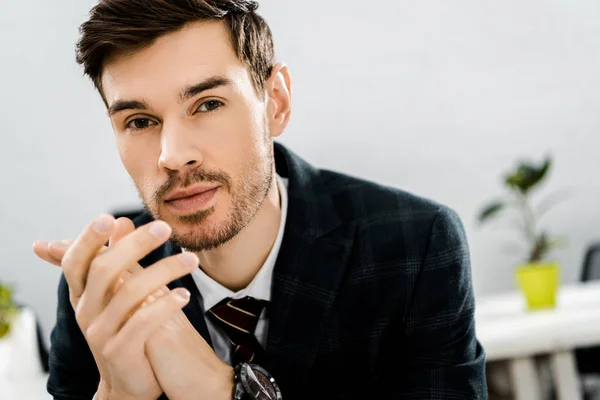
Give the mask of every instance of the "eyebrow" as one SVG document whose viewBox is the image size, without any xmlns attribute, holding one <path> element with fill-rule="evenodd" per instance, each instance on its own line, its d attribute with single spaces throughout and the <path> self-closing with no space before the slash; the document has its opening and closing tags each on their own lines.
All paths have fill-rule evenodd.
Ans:
<svg viewBox="0 0 600 400">
<path fill-rule="evenodd" d="M 230 85 L 234 83 L 229 79 L 223 77 L 215 76 L 207 79 L 199 83 L 193 85 L 187 86 L 182 90 L 179 96 L 180 101 L 183 102 L 205 91 L 218 87 Z"/>
<path fill-rule="evenodd" d="M 144 101 L 126 100 L 116 100 L 108 109 L 108 116 L 112 116 L 117 113 L 126 110 L 145 110 L 149 109 L 148 105 Z"/>
<path fill-rule="evenodd" d="M 205 91 L 223 86 L 231 85 L 234 83 L 229 79 L 217 76 L 214 76 L 196 84 L 185 87 L 179 94 L 179 101 L 183 102 Z M 148 104 L 144 101 L 130 100 L 116 100 L 108 109 L 108 115 L 112 116 L 117 113 L 126 110 L 148 110 L 149 108 Z"/>
</svg>

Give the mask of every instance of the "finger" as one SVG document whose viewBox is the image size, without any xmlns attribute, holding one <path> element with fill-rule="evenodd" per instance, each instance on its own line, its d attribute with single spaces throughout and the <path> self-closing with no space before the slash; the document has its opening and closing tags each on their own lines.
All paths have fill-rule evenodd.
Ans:
<svg viewBox="0 0 600 400">
<path fill-rule="evenodd" d="M 78 299 L 82 294 L 84 290 L 90 265 L 96 256 L 99 250 L 105 245 L 113 231 L 115 221 L 113 217 L 105 214 L 98 217 L 86 227 L 80 236 L 70 246 L 63 258 L 62 262 L 63 272 L 69 285 L 70 294 L 72 299 Z"/>
<path fill-rule="evenodd" d="M 108 248 L 111 247 L 128 234 L 135 231 L 135 226 L 132 221 L 128 218 L 124 217 L 119 217 L 115 222 L 115 228 L 109 240 Z M 135 265 L 134 267 L 128 268 L 128 270 L 123 272 L 117 280 L 117 281 L 113 283 L 112 292 L 114 293 L 121 285 L 131 274 L 138 269 L 133 268 L 140 265 Z"/>
<path fill-rule="evenodd" d="M 128 278 L 134 273 L 139 270 L 144 270 L 139 264 L 135 264 L 135 269 L 130 267 L 128 271 L 123 272 L 115 286 L 114 285 L 113 294 L 117 291 Z M 171 290 L 164 284 L 163 286 L 151 294 L 139 307 L 143 307 L 148 304 L 153 302 L 167 293 Z"/>
<path fill-rule="evenodd" d="M 51 241 L 48 246 L 48 251 L 50 255 L 51 256 L 55 259 L 61 262 L 66 252 L 71 245 L 63 242 L 53 241 Z"/>
<path fill-rule="evenodd" d="M 110 300 L 110 296 L 117 280 L 123 272 L 138 264 L 138 261 L 168 240 L 172 231 L 169 225 L 162 221 L 155 221 L 137 229 L 121 239 L 110 248 L 95 258 L 91 264 L 86 286 L 86 299 L 88 306 L 93 308 L 98 314 Z"/>
<path fill-rule="evenodd" d="M 109 356 L 113 351 L 117 352 L 121 349 L 125 348 L 133 343 L 144 344 L 155 332 L 159 328 L 177 312 L 189 302 L 190 294 L 187 289 L 181 288 L 177 288 L 153 303 L 144 308 L 140 308 L 126 323 L 105 349 Z M 94 324 L 94 328 L 98 325 Z"/>
<path fill-rule="evenodd" d="M 74 242 L 71 240 L 64 240 L 61 242 L 55 241 L 51 241 L 48 246 L 48 251 L 51 256 L 60 264 L 64 255 L 70 246 Z M 108 247 L 104 246 L 97 252 L 100 254 L 108 249 Z"/>
<path fill-rule="evenodd" d="M 130 268 L 126 271 L 121 274 L 116 283 L 113 290 L 113 294 L 118 290 L 127 279 L 136 272 L 144 269 L 138 264 L 134 265 L 136 266 Z M 171 290 L 166 286 L 164 286 L 159 289 L 151 294 L 146 301 L 152 302 L 154 300 L 162 296 Z"/>
<path fill-rule="evenodd" d="M 166 292 L 160 289 L 155 292 L 146 298 L 139 307 L 140 308 L 144 307 L 154 302 L 168 292 L 168 287 Z M 114 291 L 118 290 L 123 283 L 132 275 L 129 271 L 125 271 L 118 280 L 116 285 Z M 133 315 L 137 309 L 128 314 L 127 319 Z"/>
<path fill-rule="evenodd" d="M 61 262 L 64 255 L 69 246 L 73 243 L 74 240 L 66 239 L 60 242 L 56 241 L 47 242 L 45 241 L 38 241 L 34 242 L 33 247 L 34 252 L 36 255 L 44 260 L 57 266 L 61 266 Z"/>
<path fill-rule="evenodd" d="M 43 260 L 54 265 L 59 266 L 61 265 L 61 261 L 56 259 L 50 254 L 49 249 L 49 243 L 44 241 L 35 241 L 33 245 L 33 250 L 36 255 Z"/>
<path fill-rule="evenodd" d="M 127 235 L 135 231 L 135 227 L 132 221 L 125 217 L 120 217 L 115 222 L 115 229 L 109 240 L 109 247 L 111 247 L 120 240 Z"/>
<path fill-rule="evenodd" d="M 73 240 L 67 239 L 60 242 L 56 241 L 52 241 L 48 243 L 40 241 L 34 242 L 34 250 L 38 256 L 46 260 L 47 261 L 59 266 L 67 250 L 73 242 Z M 136 265 L 136 266 L 129 269 L 133 272 L 138 271 L 142 266 Z M 99 254 L 109 248 L 105 246 L 99 250 Z M 118 240 L 114 233 L 110 240 Z"/>
<path fill-rule="evenodd" d="M 33 246 L 34 252 L 42 259 L 57 266 L 61 266 L 61 262 L 70 244 L 72 244 L 73 240 L 67 239 L 60 242 L 56 241 L 52 241 L 48 243 L 43 241 L 36 241 Z M 116 291 L 125 280 L 134 273 L 143 269 L 139 264 L 135 264 L 122 274 L 112 291 Z M 128 226 L 131 222 L 131 228 L 135 229 L 130 220 L 126 218 L 121 218 L 116 221 L 117 225 L 121 220 L 121 227 L 114 228 L 122 232 L 131 230 Z M 160 297 L 170 290 L 165 286 L 151 294 L 156 298 Z M 113 234 L 110 239 L 117 242 L 119 239 L 118 235 Z M 99 252 L 105 251 L 108 247 L 103 247 Z"/>
<path fill-rule="evenodd" d="M 110 336 L 115 335 L 126 322 L 129 316 L 145 302 L 147 302 L 146 306 L 149 306 L 148 298 L 163 286 L 172 281 L 188 274 L 198 267 L 198 257 L 192 253 L 187 252 L 166 258 L 154 264 L 142 271 L 133 275 L 123 283 L 102 312 L 97 318 L 98 324 L 104 327 L 105 335 Z"/>
<path fill-rule="evenodd" d="M 52 241 L 49 243 L 38 241 L 34 243 L 34 250 L 38 256 L 46 261 L 58 266 L 60 266 L 63 257 L 70 244 L 74 241 L 68 239 L 61 242 L 56 241 Z M 144 269 L 138 264 L 129 267 L 127 271 L 123 272 L 113 291 L 116 291 L 120 285 L 130 276 L 134 273 Z M 166 286 L 153 294 L 156 297 L 160 297 L 169 290 Z M 102 247 L 99 252 L 100 253 L 108 249 L 108 247 Z"/>
</svg>

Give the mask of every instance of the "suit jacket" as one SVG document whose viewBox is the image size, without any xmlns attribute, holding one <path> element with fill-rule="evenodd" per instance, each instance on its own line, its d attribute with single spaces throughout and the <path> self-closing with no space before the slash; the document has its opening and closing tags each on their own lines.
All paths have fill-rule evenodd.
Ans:
<svg viewBox="0 0 600 400">
<path fill-rule="evenodd" d="M 467 242 L 459 217 L 446 207 L 399 190 L 313 167 L 277 142 L 275 148 L 276 169 L 281 176 L 289 178 L 289 208 L 283 241 L 274 271 L 271 302 L 268 310 L 270 319 L 266 350 L 267 368 L 281 387 L 283 399 L 487 399 L 484 352 L 476 339 L 474 317 L 474 301 Z M 91 399 L 99 383 L 99 375 L 89 348 L 77 324 L 69 300 L 67 284 L 63 276 L 59 284 L 57 322 L 52 332 L 48 390 L 57 399 Z M 210 345 L 210 339 L 200 307 L 201 294 L 189 275 L 170 284 L 171 288 L 185 286 L 192 294 L 192 300 L 183 310 L 193 325 Z M 180 250 L 170 241 L 139 262 L 145 267 Z M 153 219 L 144 213 L 135 222 L 138 227 Z"/>
</svg>

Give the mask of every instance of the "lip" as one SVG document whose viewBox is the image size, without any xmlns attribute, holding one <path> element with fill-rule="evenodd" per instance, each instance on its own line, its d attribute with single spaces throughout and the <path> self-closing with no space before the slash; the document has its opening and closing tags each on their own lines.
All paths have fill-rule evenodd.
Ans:
<svg viewBox="0 0 600 400">
<path fill-rule="evenodd" d="M 219 185 L 198 185 L 183 189 L 175 190 L 166 197 L 164 199 L 165 202 L 169 202 L 195 196 L 215 189 L 219 187 Z"/>
<path fill-rule="evenodd" d="M 196 193 L 189 196 L 181 197 L 165 202 L 165 204 L 169 209 L 171 213 L 182 216 L 201 211 L 205 211 L 214 207 L 218 200 L 218 193 L 221 186 L 217 186 L 211 189 L 202 191 L 196 190 L 192 192 L 186 192 L 186 194 L 191 193 Z"/>
</svg>

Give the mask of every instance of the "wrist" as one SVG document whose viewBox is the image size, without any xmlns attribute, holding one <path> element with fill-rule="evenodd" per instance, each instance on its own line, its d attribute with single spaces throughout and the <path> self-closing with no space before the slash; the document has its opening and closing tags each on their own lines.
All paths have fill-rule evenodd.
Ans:
<svg viewBox="0 0 600 400">
<path fill-rule="evenodd" d="M 234 370 L 226 364 L 223 365 L 227 368 L 221 368 L 210 378 L 200 380 L 196 380 L 190 385 L 186 385 L 179 388 L 177 393 L 166 391 L 166 395 L 171 399 L 176 400 L 196 400 L 201 397 L 213 400 L 233 400 L 234 384 Z M 207 387 L 206 382 L 211 382 L 210 388 Z"/>
<path fill-rule="evenodd" d="M 100 387 L 93 400 L 139 400 L 139 397 L 134 397 L 130 395 L 126 394 L 120 393 L 114 390 L 107 385 L 102 390 Z M 155 398 L 157 397 L 151 396 Z"/>
<path fill-rule="evenodd" d="M 93 398 L 93 400 L 107 400 L 109 397 L 110 388 L 109 387 L 105 381 L 101 379 L 100 384 L 99 382 L 98 388 Z"/>
<path fill-rule="evenodd" d="M 227 365 L 227 366 L 220 375 L 220 378 L 216 387 L 216 391 L 217 391 L 215 399 L 222 400 L 232 400 L 233 396 L 234 386 L 234 369 Z"/>
</svg>

